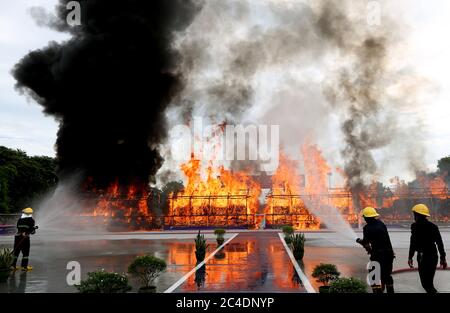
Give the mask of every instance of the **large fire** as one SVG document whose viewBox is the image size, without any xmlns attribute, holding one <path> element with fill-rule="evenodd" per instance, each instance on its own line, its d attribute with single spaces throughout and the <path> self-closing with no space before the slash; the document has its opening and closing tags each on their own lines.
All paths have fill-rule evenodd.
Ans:
<svg viewBox="0 0 450 313">
<path fill-rule="evenodd" d="M 267 223 L 270 225 L 285 225 L 290 224 L 299 229 L 306 228 L 318 228 L 320 225 L 318 220 L 308 212 L 305 204 L 300 194 L 304 188 L 302 181 L 302 177 L 298 174 L 297 170 L 298 166 L 297 162 L 288 159 L 284 154 L 280 154 L 279 165 L 277 170 L 272 177 L 272 189 L 267 198 L 267 204 L 264 211 L 267 217 Z"/>
<path fill-rule="evenodd" d="M 410 212 L 405 209 L 420 201 L 430 205 L 436 219 L 448 222 L 449 195 L 445 175 L 418 173 L 414 183 L 406 183 L 397 177 L 390 180 L 391 186 L 387 187 L 376 181 L 362 188 L 357 196 L 358 204 L 353 203 L 354 196 L 349 188 L 345 187 L 345 174 L 338 168 L 334 169 L 329 165 L 318 147 L 314 144 L 306 143 L 300 149 L 302 161 L 291 160 L 284 153 L 280 154 L 278 167 L 271 177 L 271 187 L 264 201 L 260 199 L 262 190 L 258 176 L 252 176 L 249 171 L 233 171 L 221 166 L 215 166 L 212 161 L 206 166 L 192 155 L 191 159 L 179 167 L 185 177 L 185 186 L 182 191 L 171 193 L 167 198 L 168 211 L 166 215 L 155 217 L 154 202 L 161 207 L 161 198 L 153 199 L 149 189 L 133 185 L 123 189 L 116 182 L 104 191 L 93 191 L 98 197 L 93 211 L 85 214 L 103 220 L 111 226 L 125 226 L 130 230 L 181 227 L 231 227 L 258 228 L 264 220 L 267 227 L 277 227 L 281 225 L 292 225 L 297 229 L 317 229 L 321 227 L 321 222 L 312 212 L 314 207 L 331 206 L 337 209 L 350 224 L 358 223 L 358 213 L 361 208 L 367 206 L 378 207 L 385 220 L 394 222 L 410 219 Z M 331 187 L 330 181 L 331 175 L 342 176 L 342 185 Z"/>
<path fill-rule="evenodd" d="M 350 222 L 355 222 L 357 218 L 353 211 L 353 206 L 349 201 L 349 193 L 339 189 L 329 189 L 329 175 L 331 175 L 331 168 L 316 145 L 308 143 L 302 145 L 301 152 L 303 160 L 304 176 L 298 174 L 299 162 L 289 160 L 284 154 L 280 154 L 280 162 L 277 170 L 272 177 L 272 188 L 271 192 L 268 196 L 265 211 L 268 217 L 268 224 L 278 225 L 289 224 L 293 226 L 297 229 L 316 229 L 320 228 L 320 220 L 308 211 L 308 206 L 312 206 L 319 207 L 323 205 L 331 205 L 337 208 L 346 218 Z"/>
<path fill-rule="evenodd" d="M 166 224 L 173 226 L 249 226 L 255 225 L 255 214 L 258 209 L 258 199 L 261 191 L 259 185 L 251 177 L 247 172 L 233 172 L 222 167 L 224 166 L 214 167 L 210 164 L 206 169 L 206 177 L 202 176 L 202 172 L 201 161 L 192 156 L 191 160 L 180 166 L 187 179 L 187 184 L 184 190 L 175 194 L 171 194 L 169 198 L 169 213 L 166 219 Z"/>
<path fill-rule="evenodd" d="M 89 215 L 102 220 L 110 229 L 115 227 L 122 228 L 130 228 L 133 230 L 142 230 L 152 228 L 155 221 L 153 212 L 148 205 L 149 194 L 146 188 L 134 185 L 130 185 L 124 190 L 120 187 L 118 182 L 114 182 L 104 191 L 94 190 L 94 194 L 98 195 L 95 206 L 92 212 L 88 212 L 82 215 Z"/>
</svg>

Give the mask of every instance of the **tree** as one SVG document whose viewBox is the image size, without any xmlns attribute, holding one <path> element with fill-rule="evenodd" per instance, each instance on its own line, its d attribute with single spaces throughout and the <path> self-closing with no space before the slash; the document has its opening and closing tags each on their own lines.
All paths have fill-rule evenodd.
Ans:
<svg viewBox="0 0 450 313">
<path fill-rule="evenodd" d="M 33 200 L 49 191 L 56 186 L 58 180 L 56 173 L 56 160 L 52 158 L 43 156 L 36 156 L 30 157 L 24 152 L 20 150 L 15 150 L 0 146 L 0 213 L 19 212 L 23 207 L 28 206 Z"/>
<path fill-rule="evenodd" d="M 445 175 L 445 180 L 448 186 L 449 184 L 450 186 L 450 156 L 446 156 L 448 157 L 444 157 L 439 160 L 438 163 L 437 168 L 438 166 L 438 171 L 441 175 Z"/>
<path fill-rule="evenodd" d="M 169 201 L 168 201 L 171 194 L 176 194 L 184 189 L 184 184 L 180 181 L 173 181 L 168 183 L 162 188 L 161 193 L 161 209 L 163 213 L 164 214 L 168 214 L 169 208 Z"/>
<path fill-rule="evenodd" d="M 315 267 L 311 276 L 317 279 L 316 281 L 321 283 L 324 285 L 322 286 L 327 286 L 333 281 L 339 278 L 340 274 L 335 264 L 327 264 L 321 263 Z"/>
<path fill-rule="evenodd" d="M 140 287 L 140 291 L 143 292 L 149 290 L 155 289 L 155 287 L 151 285 L 154 280 L 164 271 L 165 271 L 167 266 L 165 261 L 156 257 L 149 255 L 145 255 L 143 256 L 139 256 L 129 265 L 128 269 L 128 273 L 137 276 L 143 286 Z"/>
</svg>

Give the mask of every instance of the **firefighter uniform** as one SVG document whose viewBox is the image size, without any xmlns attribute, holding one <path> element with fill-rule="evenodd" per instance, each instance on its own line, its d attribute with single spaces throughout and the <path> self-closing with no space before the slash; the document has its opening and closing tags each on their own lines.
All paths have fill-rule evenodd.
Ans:
<svg viewBox="0 0 450 313">
<path fill-rule="evenodd" d="M 440 253 L 441 263 L 445 269 L 446 265 L 446 255 L 441 235 L 437 226 L 426 218 L 426 216 L 430 216 L 427 207 L 423 205 L 424 207 L 415 206 L 413 210 L 416 214 L 416 221 L 411 226 L 411 236 L 409 254 L 409 262 L 411 267 L 414 255 L 417 251 L 417 259 L 420 279 L 422 286 L 427 293 L 437 293 L 433 282 L 439 259 L 438 256 L 438 251 Z"/>
<path fill-rule="evenodd" d="M 370 260 L 378 262 L 380 265 L 380 275 L 381 285 L 372 285 L 373 293 L 383 293 L 384 289 L 386 289 L 388 293 L 394 293 L 393 278 L 392 279 L 393 261 L 395 256 L 387 229 L 384 223 L 377 218 L 379 215 L 374 208 L 369 207 L 363 210 L 363 214 L 367 223 L 363 229 L 363 239 L 358 239 L 357 242 L 361 244 L 367 251 L 370 255 Z"/>
<path fill-rule="evenodd" d="M 22 270 L 28 270 L 32 268 L 28 267 L 30 247 L 30 234 L 35 234 L 35 222 L 32 216 L 33 211 L 29 208 L 23 210 L 22 217 L 18 220 L 17 225 L 17 232 L 14 239 L 14 248 L 13 252 L 14 258 L 12 265 L 12 267 L 16 268 L 17 261 L 21 252 L 22 252 L 22 259 L 21 264 Z"/>
</svg>

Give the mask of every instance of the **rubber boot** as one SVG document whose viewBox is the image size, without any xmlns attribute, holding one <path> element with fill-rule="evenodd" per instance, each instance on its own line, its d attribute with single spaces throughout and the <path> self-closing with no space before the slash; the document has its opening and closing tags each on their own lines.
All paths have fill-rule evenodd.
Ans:
<svg viewBox="0 0 450 313">
<path fill-rule="evenodd" d="M 394 290 L 394 286 L 393 284 L 391 285 L 386 285 L 386 289 L 388 294 L 392 294 L 396 292 Z"/>
<path fill-rule="evenodd" d="M 372 285 L 371 287 L 374 294 L 382 294 L 383 292 L 382 286 L 380 285 Z"/>
</svg>

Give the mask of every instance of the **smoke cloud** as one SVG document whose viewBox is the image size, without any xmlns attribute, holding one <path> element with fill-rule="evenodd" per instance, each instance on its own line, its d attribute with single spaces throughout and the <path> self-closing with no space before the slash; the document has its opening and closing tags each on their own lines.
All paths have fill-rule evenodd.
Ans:
<svg viewBox="0 0 450 313">
<path fill-rule="evenodd" d="M 82 25 L 71 27 L 66 22 L 68 0 L 60 0 L 56 8 L 56 15 L 47 15 L 36 9 L 33 14 L 40 23 L 71 35 L 71 39 L 61 43 L 51 42 L 47 47 L 30 52 L 12 69 L 19 91 L 31 97 L 43 107 L 44 113 L 52 116 L 60 123 L 56 145 L 60 177 L 63 179 L 81 171 L 91 186 L 103 188 L 116 181 L 122 186 L 133 184 L 145 186 L 151 181 L 163 162 L 158 148 L 166 140 L 167 128 L 165 111 L 173 96 L 183 88 L 183 78 L 175 70 L 179 56 L 170 46 L 175 34 L 188 26 L 201 8 L 201 2 L 196 0 L 148 1 L 93 0 L 80 1 L 82 8 Z"/>
<path fill-rule="evenodd" d="M 405 29 L 401 22 L 389 15 L 390 6 L 387 1 L 378 1 L 381 8 L 380 25 L 368 25 L 368 0 L 356 4 L 350 1 L 226 1 L 210 0 L 192 24 L 175 40 L 175 47 L 182 57 L 179 69 L 186 78 L 186 86 L 174 102 L 174 112 L 186 120 L 187 115 L 204 116 L 217 123 L 224 121 L 244 123 L 249 122 L 279 124 L 284 149 L 293 148 L 295 155 L 306 138 L 318 143 L 329 159 L 342 164 L 348 185 L 355 193 L 364 185 L 379 177 L 388 156 L 392 160 L 393 153 L 401 162 L 400 167 L 415 172 L 423 163 L 423 148 L 418 136 L 414 151 L 400 147 L 413 125 L 416 134 L 421 125 L 412 121 L 407 125 L 400 125 L 398 116 L 418 105 L 416 94 L 420 88 L 410 88 L 416 74 L 406 68 L 394 65 Z"/>
<path fill-rule="evenodd" d="M 123 185 L 137 182 L 145 184 L 153 180 L 163 161 L 161 151 L 170 159 L 170 153 L 161 147 L 167 140 L 167 129 L 174 123 L 189 123 L 193 116 L 203 116 L 212 124 L 254 123 L 279 124 L 283 146 L 288 153 L 290 148 L 298 155 L 298 149 L 306 138 L 318 143 L 328 159 L 342 163 L 348 186 L 355 192 L 380 173 L 385 158 L 394 155 L 414 172 L 424 164 L 420 139 L 415 142 L 415 150 L 400 148 L 410 131 L 400 124 L 398 117 L 406 107 L 410 109 L 416 105 L 415 88 L 410 88 L 413 75 L 408 69 L 393 66 L 401 39 L 402 25 L 387 14 L 389 7 L 388 1 L 379 1 L 382 13 L 380 25 L 372 26 L 367 23 L 367 0 L 356 3 L 351 1 L 237 0 L 181 1 L 111 1 L 91 0 L 82 2 L 83 11 L 82 26 L 70 27 L 65 23 L 67 0 L 60 0 L 55 18 L 35 10 L 39 22 L 71 34 L 71 39 L 63 43 L 53 43 L 24 57 L 13 71 L 19 90 L 32 97 L 43 106 L 45 113 L 53 116 L 61 123 L 56 146 L 61 176 L 68 176 L 81 169 L 95 186 L 106 186 L 117 179 Z M 164 177 L 172 177 L 169 163 L 162 171 Z"/>
</svg>

